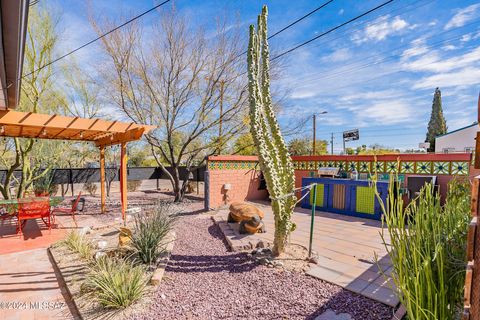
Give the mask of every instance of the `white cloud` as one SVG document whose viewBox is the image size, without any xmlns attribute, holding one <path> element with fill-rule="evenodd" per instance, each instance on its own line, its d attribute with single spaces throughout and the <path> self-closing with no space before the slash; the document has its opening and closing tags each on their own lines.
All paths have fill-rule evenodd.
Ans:
<svg viewBox="0 0 480 320">
<path fill-rule="evenodd" d="M 412 42 L 412 47 L 411 47 L 403 52 L 402 57 L 403 58 L 408 58 L 424 54 L 424 53 L 428 52 L 428 49 L 425 43 L 425 39 L 421 38 L 420 38 L 413 41 Z"/>
<path fill-rule="evenodd" d="M 407 70 L 414 71 L 446 72 L 448 72 L 453 70 L 470 66 L 473 66 L 475 63 L 480 62 L 480 46 L 470 51 L 465 53 L 465 54 L 446 59 L 439 56 L 438 52 L 434 51 L 431 51 L 423 55 L 417 59 L 413 61 L 406 61 L 404 58 L 404 62 L 401 66 Z"/>
<path fill-rule="evenodd" d="M 397 16 L 396 18 L 389 22 L 390 15 L 380 17 L 373 22 L 367 25 L 364 30 L 358 32 L 353 35 L 352 39 L 355 43 L 360 44 L 367 41 L 371 40 L 376 41 L 380 41 L 384 40 L 389 36 L 399 32 L 409 27 L 409 23 Z"/>
<path fill-rule="evenodd" d="M 425 77 L 419 80 L 414 84 L 413 89 L 423 89 L 439 87 L 443 88 L 460 86 L 477 85 L 480 77 L 480 68 L 473 68 L 465 68 L 460 70 L 447 73 L 439 73 L 431 76 Z"/>
<path fill-rule="evenodd" d="M 343 15 L 344 11 L 343 7 L 342 9 L 340 9 L 338 13 L 339 15 Z"/>
<path fill-rule="evenodd" d="M 353 56 L 352 55 L 351 51 L 347 48 L 336 49 L 333 53 L 322 58 L 323 61 L 334 62 L 339 62 L 347 60 L 351 58 Z"/>
<path fill-rule="evenodd" d="M 480 8 L 480 4 L 475 4 L 467 7 L 458 11 L 448 22 L 443 29 L 448 30 L 456 27 L 460 27 L 464 25 L 468 22 L 474 19 L 478 14 L 478 9 Z"/>
<path fill-rule="evenodd" d="M 295 91 L 291 93 L 289 97 L 293 99 L 305 99 L 315 97 L 318 93 L 318 91 L 316 90 L 310 90 L 306 89 L 308 90 L 295 90 Z"/>
<path fill-rule="evenodd" d="M 461 41 L 463 42 L 467 42 L 471 40 L 472 39 L 472 35 L 470 34 L 466 34 L 462 36 Z"/>
<path fill-rule="evenodd" d="M 476 33 L 472 33 L 464 34 L 460 40 L 462 42 L 468 42 L 472 40 L 474 40 L 480 38 L 480 32 Z"/>
<path fill-rule="evenodd" d="M 347 95 L 338 99 L 340 103 L 338 108 L 347 110 L 354 115 L 355 121 L 369 125 L 373 123 L 379 123 L 389 125 L 409 122 L 415 113 L 412 101 L 404 94 L 406 93 L 388 89 L 390 90 L 360 92 L 355 94 Z"/>
<path fill-rule="evenodd" d="M 457 49 L 457 47 L 453 45 L 445 45 L 447 46 L 443 46 L 442 49 L 446 51 L 449 51 Z"/>
</svg>

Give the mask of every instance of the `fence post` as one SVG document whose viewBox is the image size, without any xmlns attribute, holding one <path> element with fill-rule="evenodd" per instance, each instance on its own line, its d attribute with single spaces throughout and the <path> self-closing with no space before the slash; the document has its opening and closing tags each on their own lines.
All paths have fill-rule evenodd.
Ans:
<svg viewBox="0 0 480 320">
<path fill-rule="evenodd" d="M 210 188 L 209 177 L 209 172 L 207 169 L 204 173 L 204 208 L 207 212 L 210 208 L 210 191 L 209 186 Z"/>
<path fill-rule="evenodd" d="M 73 172 L 72 168 L 69 168 L 69 181 L 71 188 L 71 195 L 74 196 L 74 187 L 73 176 Z"/>
<path fill-rule="evenodd" d="M 309 247 L 309 251 L 308 255 L 310 259 L 311 258 L 312 250 L 313 235 L 314 229 L 314 222 L 316 206 L 317 189 L 317 185 L 315 184 L 314 183 L 313 187 L 310 192 L 313 192 L 313 201 L 312 206 L 311 221 L 310 232 Z"/>
<path fill-rule="evenodd" d="M 199 168 L 197 168 L 196 171 L 196 179 L 197 189 L 196 187 L 197 191 L 197 195 L 199 195 Z"/>
</svg>

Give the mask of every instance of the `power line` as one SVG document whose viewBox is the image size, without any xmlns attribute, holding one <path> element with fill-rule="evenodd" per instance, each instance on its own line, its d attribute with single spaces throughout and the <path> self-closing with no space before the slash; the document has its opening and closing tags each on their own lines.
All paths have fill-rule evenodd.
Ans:
<svg viewBox="0 0 480 320">
<path fill-rule="evenodd" d="M 313 38 L 299 44 L 292 48 L 287 50 L 272 58 L 271 61 L 275 60 L 300 48 L 336 30 L 361 18 L 393 2 L 395 0 L 389 0 L 353 18 L 322 33 Z"/>
<path fill-rule="evenodd" d="M 389 0 L 376 7 L 373 8 L 347 21 L 328 30 L 328 31 L 324 32 L 313 38 L 285 51 L 269 60 L 272 61 L 292 52 L 303 46 L 316 40 L 321 37 L 325 36 L 334 31 L 365 16 L 381 8 L 394 1 L 395 0 Z M 248 73 L 246 71 L 228 80 L 233 80 Z M 235 57 L 237 58 L 247 52 L 245 52 Z"/>
<path fill-rule="evenodd" d="M 406 13 L 420 8 L 430 4 L 437 0 L 424 0 L 427 1 L 419 5 L 409 9 L 409 7 L 422 1 L 423 0 L 416 0 L 404 6 L 397 8 L 393 9 L 382 14 L 384 16 L 388 14 L 391 14 L 398 11 L 402 11 L 402 12 L 394 15 L 390 18 L 395 18 L 401 16 Z M 325 41 L 321 41 L 312 46 L 314 48 L 322 45 L 329 42 L 343 38 L 348 33 L 352 33 L 358 30 L 354 29 L 354 28 L 368 23 L 374 21 L 380 17 L 376 16 L 357 23 L 353 24 L 344 30 L 341 35 L 336 37 L 332 39 L 326 39 Z M 371 23 L 367 26 L 373 26 L 378 25 L 385 22 L 382 20 L 375 23 Z"/>
<path fill-rule="evenodd" d="M 272 35 L 267 38 L 270 39 L 274 37 L 284 31 L 288 29 L 309 16 L 321 9 L 329 4 L 335 0 L 331 0 L 329 1 L 328 1 L 322 5 L 316 8 L 303 16 L 276 32 Z"/>
<path fill-rule="evenodd" d="M 388 129 L 390 128 L 378 129 L 365 129 L 359 128 L 360 134 L 361 134 L 364 132 L 391 132 L 396 131 L 415 130 L 424 130 L 421 128 L 394 128 Z M 341 134 L 344 132 L 342 131 L 321 131 L 316 133 L 325 134 L 332 134 L 330 133 L 337 134 Z M 363 136 L 362 134 L 361 138 Z"/>
<path fill-rule="evenodd" d="M 153 7 L 130 19 L 118 26 L 90 41 L 63 55 L 45 64 L 31 72 L 21 77 L 22 78 L 26 77 L 51 65 L 82 49 L 99 40 L 110 34 L 127 25 L 140 18 L 162 6 L 171 1 L 170 0 L 166 0 L 161 3 Z"/>
<path fill-rule="evenodd" d="M 314 81 L 320 79 L 319 75 L 326 75 L 326 77 L 322 77 L 321 79 L 325 79 L 340 75 L 348 74 L 370 66 L 379 64 L 397 57 L 398 54 L 394 54 L 385 57 L 379 61 L 377 61 L 366 63 L 357 67 L 332 73 L 326 72 L 321 72 L 300 77 L 295 79 L 295 81 Z M 380 57 L 384 54 L 390 52 L 395 52 L 403 48 L 409 47 L 411 43 L 399 46 L 391 50 L 385 51 L 365 57 L 361 59 L 342 65 L 342 67 L 349 66 L 353 66 L 360 62 L 377 57 Z M 466 34 L 461 34 L 453 37 L 438 41 L 428 46 L 425 46 L 426 49 L 431 49 L 452 41 L 456 40 L 464 36 Z M 469 26 L 477 24 L 480 22 L 480 19 L 473 22 L 463 26 L 450 30 L 432 35 L 433 36 L 423 39 L 428 40 L 439 36 L 443 34 L 451 32 Z"/>
<path fill-rule="evenodd" d="M 323 8 L 335 0 L 330 0 L 316 8 L 284 27 L 268 37 L 267 39 L 269 40 L 288 29 L 316 12 Z M 236 58 L 233 59 L 236 59 L 242 56 L 248 52 L 247 50 L 234 57 Z"/>
<path fill-rule="evenodd" d="M 347 88 L 353 86 L 351 85 L 356 85 L 362 83 L 362 84 L 383 78 L 383 77 L 392 75 L 398 73 L 408 73 L 413 71 L 398 69 L 398 70 L 381 74 L 380 75 L 366 80 L 362 80 L 351 83 L 341 86 L 337 87 L 329 88 L 329 90 L 333 90 L 333 89 L 337 90 Z M 420 66 L 426 66 L 431 65 L 435 63 L 438 63 L 438 61 L 433 61 L 433 62 L 421 64 Z M 297 88 L 303 88 L 307 86 L 305 85 L 301 86 L 297 86 Z"/>
</svg>

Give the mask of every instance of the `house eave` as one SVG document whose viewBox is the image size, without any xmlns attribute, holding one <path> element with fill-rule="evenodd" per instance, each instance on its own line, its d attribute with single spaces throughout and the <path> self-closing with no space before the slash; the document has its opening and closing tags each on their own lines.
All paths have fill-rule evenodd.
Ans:
<svg viewBox="0 0 480 320">
<path fill-rule="evenodd" d="M 0 109 L 15 109 L 19 103 L 25 44 L 27 29 L 28 14 L 29 4 L 29 0 L 0 0 L 0 32 L 1 36 L 0 49 Z"/>
</svg>

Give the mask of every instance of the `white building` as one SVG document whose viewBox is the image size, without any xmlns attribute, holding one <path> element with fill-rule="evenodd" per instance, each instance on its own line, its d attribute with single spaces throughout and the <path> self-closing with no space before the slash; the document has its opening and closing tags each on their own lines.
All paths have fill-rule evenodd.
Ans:
<svg viewBox="0 0 480 320">
<path fill-rule="evenodd" d="M 480 127 L 478 123 L 474 123 L 474 124 L 458 129 L 436 137 L 435 140 L 435 153 L 469 152 L 473 152 L 475 148 L 475 140 L 477 132 L 480 131 Z"/>
</svg>

